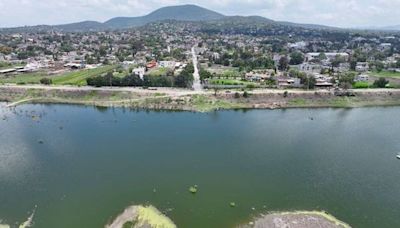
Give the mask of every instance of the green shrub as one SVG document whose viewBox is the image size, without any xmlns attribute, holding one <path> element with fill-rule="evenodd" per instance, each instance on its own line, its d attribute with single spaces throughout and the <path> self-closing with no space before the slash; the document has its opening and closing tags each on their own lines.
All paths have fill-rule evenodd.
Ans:
<svg viewBox="0 0 400 228">
<path fill-rule="evenodd" d="M 48 78 L 42 78 L 41 80 L 40 78 L 40 83 L 44 85 L 51 85 L 52 84 L 52 80 Z"/>
<path fill-rule="evenodd" d="M 286 97 L 284 98 L 288 97 L 288 91 L 286 91 L 283 93 L 283 97 Z"/>
<path fill-rule="evenodd" d="M 369 83 L 367 82 L 357 82 L 353 84 L 353 88 L 358 89 L 369 88 Z"/>
<path fill-rule="evenodd" d="M 387 87 L 387 86 L 389 83 L 389 81 L 384 78 L 380 78 L 374 82 L 374 86 L 378 88 L 383 88 Z"/>
</svg>

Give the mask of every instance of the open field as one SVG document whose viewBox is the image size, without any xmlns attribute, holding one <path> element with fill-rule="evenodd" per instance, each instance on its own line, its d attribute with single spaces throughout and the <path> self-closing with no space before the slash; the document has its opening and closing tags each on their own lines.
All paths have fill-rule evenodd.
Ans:
<svg viewBox="0 0 400 228">
<path fill-rule="evenodd" d="M 208 81 L 210 84 L 219 85 L 256 85 L 256 83 L 245 81 L 230 79 L 212 79 Z"/>
<path fill-rule="evenodd" d="M 9 64 L 4 62 L 0 62 L 0 70 L 8 69 L 12 68 L 17 67 L 25 66 L 25 64 Z"/>
<path fill-rule="evenodd" d="M 54 85 L 72 85 L 81 86 L 86 85 L 86 79 L 90 77 L 101 75 L 105 73 L 113 71 L 117 66 L 104 66 L 94 69 L 88 69 L 76 71 L 68 72 L 63 74 L 57 75 L 48 75 L 46 72 L 42 71 L 30 73 L 18 74 L 19 75 L 0 76 L 0 84 L 10 83 L 21 84 L 39 84 L 41 79 L 45 77 L 52 79 Z"/>
<path fill-rule="evenodd" d="M 400 72 L 383 71 L 381 72 L 372 72 L 371 71 L 370 76 L 379 77 L 392 78 L 396 78 L 400 79 Z"/>
<path fill-rule="evenodd" d="M 152 76 L 160 76 L 165 75 L 168 71 L 169 69 L 168 68 L 160 67 L 159 68 L 151 69 L 148 74 Z"/>
</svg>

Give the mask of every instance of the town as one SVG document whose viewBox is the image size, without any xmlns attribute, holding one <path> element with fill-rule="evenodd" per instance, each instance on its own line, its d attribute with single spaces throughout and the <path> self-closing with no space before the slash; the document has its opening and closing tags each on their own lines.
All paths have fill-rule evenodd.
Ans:
<svg viewBox="0 0 400 228">
<path fill-rule="evenodd" d="M 246 27 L 240 27 L 236 30 L 227 32 L 217 28 L 213 30 L 201 23 L 167 21 L 151 23 L 136 29 L 89 32 L 66 32 L 56 31 L 13 33 L 0 33 L 0 84 L 31 84 L 91 86 L 175 87 L 192 88 L 194 80 L 194 67 L 199 69 L 203 89 L 245 89 L 266 88 L 303 89 L 307 90 L 318 89 L 340 89 L 397 88 L 400 84 L 400 34 L 395 32 L 328 31 L 313 29 L 299 29 L 289 30 L 283 27 L 266 35 L 262 30 L 249 34 Z M 198 60 L 193 67 L 193 50 Z"/>
</svg>

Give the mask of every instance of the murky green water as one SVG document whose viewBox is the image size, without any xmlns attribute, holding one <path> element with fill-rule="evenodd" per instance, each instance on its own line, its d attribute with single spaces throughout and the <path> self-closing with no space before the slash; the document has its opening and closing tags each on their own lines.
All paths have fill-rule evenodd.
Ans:
<svg viewBox="0 0 400 228">
<path fill-rule="evenodd" d="M 151 203 L 167 214 L 180 227 L 199 228 L 230 227 L 247 220 L 261 212 L 283 210 L 323 210 L 356 227 L 400 227 L 400 161 L 395 158 L 400 149 L 400 108 L 328 109 L 303 109 L 264 111 L 228 111 L 206 114 L 182 112 L 139 112 L 120 109 L 99 110 L 91 107 L 52 105 L 25 105 L 19 107 L 13 112 L 4 107 L 0 107 L 0 219 L 9 224 L 25 221 L 36 204 L 35 227 L 41 228 L 102 227 L 114 216 L 131 204 Z M 187 189 L 196 183 L 199 187 L 198 193 L 192 196 Z M 236 202 L 237 208 L 230 208 L 229 202 Z"/>
</svg>

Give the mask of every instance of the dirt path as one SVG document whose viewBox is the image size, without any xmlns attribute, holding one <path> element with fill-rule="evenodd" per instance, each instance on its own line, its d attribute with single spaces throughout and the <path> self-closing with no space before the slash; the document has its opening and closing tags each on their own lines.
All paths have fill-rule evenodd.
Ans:
<svg viewBox="0 0 400 228">
<path fill-rule="evenodd" d="M 192 54 L 194 70 L 193 77 L 194 75 L 193 89 L 196 91 L 201 91 L 202 89 L 200 78 L 198 66 L 198 59 L 195 51 L 195 47 L 193 47 L 192 50 Z"/>
</svg>

